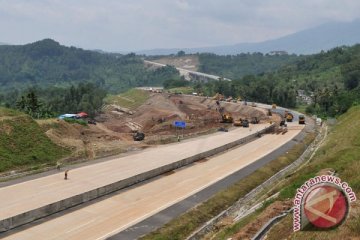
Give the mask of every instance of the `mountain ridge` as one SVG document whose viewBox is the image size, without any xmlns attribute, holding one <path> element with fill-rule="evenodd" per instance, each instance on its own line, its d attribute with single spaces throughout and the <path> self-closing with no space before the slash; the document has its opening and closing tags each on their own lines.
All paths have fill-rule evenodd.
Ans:
<svg viewBox="0 0 360 240">
<path fill-rule="evenodd" d="M 272 51 L 285 51 L 291 54 L 312 54 L 331 49 L 336 47 L 345 45 L 349 46 L 360 42 L 360 19 L 357 19 L 351 22 L 332 22 L 304 30 L 275 39 L 254 43 L 242 43 L 231 45 L 227 45 L 211 47 L 193 48 L 176 48 L 164 49 L 160 48 L 140 51 L 135 51 L 136 54 L 145 55 L 166 55 L 175 54 L 179 51 L 182 50 L 189 54 L 194 53 L 212 53 L 220 55 L 233 55 L 250 52 L 255 52 L 268 53 Z"/>
</svg>

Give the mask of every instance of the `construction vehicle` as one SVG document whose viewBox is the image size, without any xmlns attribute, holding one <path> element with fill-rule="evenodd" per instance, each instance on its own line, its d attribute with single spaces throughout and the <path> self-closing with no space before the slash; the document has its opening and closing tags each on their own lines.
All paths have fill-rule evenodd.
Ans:
<svg viewBox="0 0 360 240">
<path fill-rule="evenodd" d="M 257 107 L 257 104 L 253 102 L 252 102 L 251 106 L 253 107 Z"/>
<path fill-rule="evenodd" d="M 239 120 L 235 120 L 233 125 L 239 127 L 249 127 L 249 121 L 246 119 L 244 119 L 240 118 Z"/>
<path fill-rule="evenodd" d="M 303 115 L 299 115 L 299 124 L 305 124 L 305 116 Z"/>
<path fill-rule="evenodd" d="M 239 120 L 235 120 L 233 124 L 233 126 L 240 127 L 242 126 L 242 122 Z"/>
<path fill-rule="evenodd" d="M 276 109 L 277 107 L 277 105 L 276 104 L 272 104 L 272 109 Z"/>
<path fill-rule="evenodd" d="M 140 141 L 144 140 L 145 136 L 145 134 L 141 132 L 138 131 L 134 133 L 133 137 L 134 141 Z"/>
<path fill-rule="evenodd" d="M 280 125 L 280 127 L 284 127 L 282 126 L 286 127 L 287 125 L 285 120 L 281 120 Z"/>
<path fill-rule="evenodd" d="M 293 114 L 287 111 L 286 110 L 284 116 L 287 122 L 292 122 L 294 117 Z"/>
<path fill-rule="evenodd" d="M 233 123 L 233 118 L 231 114 L 229 113 L 225 113 L 221 115 L 222 119 L 222 121 L 220 122 L 225 123 Z"/>
<path fill-rule="evenodd" d="M 253 117 L 251 121 L 251 124 L 258 124 L 260 122 L 258 118 L 257 117 Z"/>
<path fill-rule="evenodd" d="M 246 119 L 241 119 L 242 125 L 242 127 L 246 128 L 249 127 L 249 121 Z"/>
</svg>

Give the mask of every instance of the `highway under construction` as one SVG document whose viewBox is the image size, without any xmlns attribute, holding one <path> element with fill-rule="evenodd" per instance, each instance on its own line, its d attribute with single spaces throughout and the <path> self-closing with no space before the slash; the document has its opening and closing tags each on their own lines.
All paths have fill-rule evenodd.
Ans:
<svg viewBox="0 0 360 240">
<path fill-rule="evenodd" d="M 27 181 L 10 183 L 0 189 L 1 199 L 0 210 L 0 237 L 7 239 L 105 239 L 115 235 L 122 239 L 133 239 L 139 237 L 143 232 L 132 229 L 132 234 L 126 234 L 126 230 L 159 213 L 206 189 L 237 172 L 244 170 L 246 176 L 266 163 L 262 160 L 290 142 L 303 131 L 304 125 L 300 125 L 296 122 L 288 123 L 288 130 L 286 134 L 274 134 L 274 123 L 252 124 L 248 127 L 232 129 L 228 132 L 219 132 L 163 146 L 159 146 L 126 156 L 115 158 L 102 162 L 72 169 L 68 174 L 68 180 L 64 180 L 64 171 L 49 175 L 32 179 Z M 154 230 L 150 227 L 145 232 Z"/>
</svg>

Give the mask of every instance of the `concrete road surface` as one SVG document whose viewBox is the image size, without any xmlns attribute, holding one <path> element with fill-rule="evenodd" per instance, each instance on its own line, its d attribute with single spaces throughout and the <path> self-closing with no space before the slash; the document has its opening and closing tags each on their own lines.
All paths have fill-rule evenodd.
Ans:
<svg viewBox="0 0 360 240">
<path fill-rule="evenodd" d="M 110 184 L 173 162 L 207 151 L 234 141 L 264 128 L 269 124 L 261 124 L 257 125 L 253 125 L 251 129 L 241 128 L 225 133 L 221 132 L 175 144 L 172 144 L 149 149 L 137 154 L 115 159 L 109 161 L 74 169 L 69 172 L 69 180 L 65 181 L 63 172 L 56 174 L 0 188 L 0 219 L 5 219 L 73 196 Z"/>
<path fill-rule="evenodd" d="M 66 239 L 104 239 L 117 233 L 180 201 L 211 185 L 216 182 L 254 162 L 273 151 L 292 139 L 300 132 L 300 128 L 296 128 L 283 135 L 277 135 L 273 134 L 266 135 L 252 142 L 211 158 L 207 161 L 197 163 L 190 167 L 180 169 L 173 174 L 156 179 L 138 187 L 123 191 L 119 194 L 67 214 L 5 237 L 5 239 L 20 239 L 24 240 L 29 239 L 45 240 Z M 81 182 L 86 185 L 91 183 L 85 182 Z"/>
</svg>

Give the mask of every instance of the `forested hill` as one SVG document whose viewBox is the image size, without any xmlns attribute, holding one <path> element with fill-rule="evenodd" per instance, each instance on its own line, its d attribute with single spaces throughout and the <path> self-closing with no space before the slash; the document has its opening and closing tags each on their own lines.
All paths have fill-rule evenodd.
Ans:
<svg viewBox="0 0 360 240">
<path fill-rule="evenodd" d="M 51 39 L 46 39 L 31 44 L 14 46 L 8 45 L 4 45 L 0 46 L 0 91 L 12 89 L 24 89 L 31 86 L 38 86 L 45 88 L 50 86 L 63 87 L 68 87 L 73 84 L 76 85 L 81 82 L 91 82 L 111 92 L 119 92 L 135 86 L 154 85 L 161 85 L 163 81 L 172 78 L 178 78 L 179 76 L 175 68 L 167 67 L 153 71 L 149 71 L 145 68 L 141 59 L 133 54 L 121 55 L 105 54 L 81 49 L 73 47 L 66 47 Z"/>
<path fill-rule="evenodd" d="M 277 54 L 273 55 L 258 53 L 245 53 L 234 55 L 226 55 L 228 56 L 211 54 L 207 53 L 202 53 L 204 54 L 199 54 L 199 63 L 200 61 L 199 71 L 211 74 L 219 75 L 231 79 L 238 79 L 244 76 L 253 74 L 254 75 L 260 74 L 268 72 L 273 72 L 282 67 L 291 63 L 293 63 L 302 58 L 302 57 L 295 55 L 296 54 L 290 55 L 286 54 L 282 55 Z"/>
</svg>

